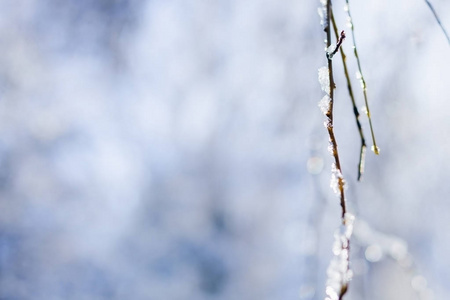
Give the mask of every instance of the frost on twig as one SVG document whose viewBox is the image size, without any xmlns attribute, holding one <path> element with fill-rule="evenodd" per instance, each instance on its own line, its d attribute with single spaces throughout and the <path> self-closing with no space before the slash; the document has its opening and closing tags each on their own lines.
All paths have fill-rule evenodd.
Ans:
<svg viewBox="0 0 450 300">
<path fill-rule="evenodd" d="M 328 67 L 324 66 L 318 69 L 318 79 L 321 86 L 322 91 L 324 91 L 329 97 L 330 93 L 330 78 L 329 71 Z"/>
<path fill-rule="evenodd" d="M 325 95 L 319 102 L 319 107 L 324 115 L 326 115 L 330 108 L 330 102 L 331 100 L 329 96 L 327 95 Z"/>
<path fill-rule="evenodd" d="M 344 179 L 342 175 L 337 147 L 337 144 L 333 128 L 333 91 L 331 87 L 333 81 L 329 66 L 324 66 L 318 69 L 318 78 L 321 88 L 326 94 L 319 102 L 319 107 L 326 118 L 324 125 L 328 132 L 329 136 L 329 141 L 328 152 L 334 157 L 335 161 L 332 166 L 332 179 L 331 186 L 335 194 L 339 196 L 342 209 L 342 219 L 346 212 L 346 209 L 344 191 Z"/>
<path fill-rule="evenodd" d="M 434 16 L 436 20 L 442 31 L 447 39 L 447 41 L 449 44 L 450 46 L 450 37 L 443 25 L 433 6 L 429 1 L 430 0 L 425 0 L 426 3 L 430 9 Z"/>
<path fill-rule="evenodd" d="M 346 61 L 346 56 L 343 48 L 341 45 L 340 50 L 341 58 L 347 83 L 347 88 L 352 104 L 353 108 L 353 112 L 355 116 L 356 123 L 360 137 L 361 142 L 359 159 L 357 177 L 358 181 L 361 180 L 362 176 L 364 172 L 365 163 L 366 143 L 364 135 L 361 124 L 359 119 L 360 115 L 359 111 L 357 107 L 356 102 L 354 95 L 351 81 Z M 338 33 L 338 29 L 335 21 L 333 12 L 331 12 L 331 20 L 336 39 L 339 39 Z"/>
<path fill-rule="evenodd" d="M 339 197 L 341 197 L 341 187 L 345 187 L 345 181 L 340 170 L 335 167 L 337 166 L 333 163 L 332 165 L 331 176 L 330 186 L 335 194 Z M 332 149 L 330 150 L 329 148 L 329 151 L 333 151 Z"/>
<path fill-rule="evenodd" d="M 380 148 L 377 146 L 374 133 L 369 107 L 367 95 L 367 86 L 363 76 L 362 71 L 361 65 L 357 49 L 354 29 L 354 25 L 353 23 L 349 5 L 349 0 L 346 0 L 345 10 L 348 16 L 348 22 L 350 29 L 351 27 L 353 44 L 354 53 L 357 63 L 358 69 L 357 76 L 360 81 L 363 92 L 364 99 L 367 110 L 366 114 L 369 121 L 369 125 L 371 133 L 373 145 L 371 149 L 377 156 L 380 152 Z"/>
<path fill-rule="evenodd" d="M 329 25 L 329 21 L 327 7 L 327 0 L 320 0 L 321 5 L 318 9 L 318 13 L 320 18 L 320 23 L 322 26 L 325 32 L 326 31 Z"/>
<path fill-rule="evenodd" d="M 326 51 L 327 57 L 328 59 L 332 59 L 333 57 L 337 52 L 341 46 L 346 36 L 344 31 L 342 30 L 338 39 L 337 43 L 329 46 Z"/>
<path fill-rule="evenodd" d="M 346 202 L 344 192 L 344 187 L 345 181 L 342 174 L 336 139 L 334 134 L 333 121 L 333 114 L 334 92 L 335 85 L 334 83 L 332 57 L 336 54 L 345 38 L 345 34 L 342 30 L 341 35 L 335 46 L 331 46 L 331 38 L 330 17 L 332 13 L 330 0 L 321 0 L 322 8 L 322 12 L 326 12 L 322 24 L 326 25 L 324 29 L 326 33 L 326 51 L 327 65 L 318 69 L 318 79 L 322 90 L 327 94 L 319 101 L 319 107 L 326 117 L 325 124 L 329 137 L 329 145 L 328 149 L 334 160 L 332 167 L 332 175 L 330 185 L 334 192 L 340 199 L 340 203 L 342 211 L 342 222 L 341 231 L 335 234 L 335 242 L 333 246 L 333 250 L 334 256 L 331 261 L 327 271 L 328 277 L 326 291 L 327 296 L 325 300 L 341 300 L 348 288 L 348 283 L 352 277 L 352 273 L 349 266 L 349 260 L 350 238 L 352 233 L 354 216 L 346 212 Z"/>
<path fill-rule="evenodd" d="M 344 217 L 344 222 L 334 236 L 335 240 L 333 246 L 333 257 L 331 260 L 327 270 L 326 296 L 325 300 L 337 300 L 342 299 L 348 288 L 348 284 L 352 278 L 353 273 L 350 268 L 349 261 L 349 251 L 350 239 L 352 234 L 354 221 L 355 217 L 351 213 L 346 213 Z"/>
<path fill-rule="evenodd" d="M 327 65 L 318 69 L 318 79 L 322 89 L 327 95 L 320 101 L 319 106 L 326 117 L 325 126 L 328 132 L 330 144 L 329 149 L 335 160 L 334 167 L 342 176 L 342 173 L 338 151 L 337 146 L 337 142 L 334 134 L 333 123 L 333 115 L 334 91 L 335 85 L 333 75 L 333 66 L 330 54 L 334 54 L 337 52 L 345 37 L 345 34 L 342 30 L 341 37 L 337 42 L 334 50 L 330 53 L 326 52 L 327 61 Z M 340 178 L 337 182 L 338 195 L 340 196 L 340 202 L 342 210 L 342 220 L 346 212 L 346 208 L 344 192 L 344 183 L 343 178 Z M 332 13 L 330 0 L 321 0 L 322 9 L 327 12 L 326 17 L 327 24 L 330 24 L 330 18 Z M 331 42 L 331 30 L 330 26 L 325 27 L 326 37 L 326 48 L 330 50 Z"/>
</svg>

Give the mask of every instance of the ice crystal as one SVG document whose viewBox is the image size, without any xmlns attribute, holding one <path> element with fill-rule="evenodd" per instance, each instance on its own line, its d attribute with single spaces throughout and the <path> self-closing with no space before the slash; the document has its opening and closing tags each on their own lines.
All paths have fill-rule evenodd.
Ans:
<svg viewBox="0 0 450 300">
<path fill-rule="evenodd" d="M 366 115 L 368 115 L 368 110 L 366 106 L 362 106 L 364 107 L 361 107 L 361 111 Z"/>
<path fill-rule="evenodd" d="M 336 44 L 331 44 L 326 50 L 326 54 L 328 59 L 332 59 L 335 53 L 336 48 Z"/>
<path fill-rule="evenodd" d="M 338 169 L 337 168 L 335 163 L 333 163 L 332 166 L 331 175 L 331 179 L 330 186 L 335 194 L 339 196 L 341 195 L 341 185 L 343 186 L 346 184 L 345 183 L 344 179 L 340 170 Z M 331 150 L 335 151 L 334 150 L 332 147 Z M 330 147 L 329 146 L 329 150 L 330 152 Z"/>
<path fill-rule="evenodd" d="M 356 77 L 360 82 L 361 87 L 364 91 L 366 88 L 365 82 L 362 75 L 360 71 L 357 71 L 356 73 Z"/>
<path fill-rule="evenodd" d="M 330 84 L 329 71 L 327 66 L 324 66 L 318 69 L 318 79 L 321 86 L 321 88 L 328 96 L 330 93 Z"/>
<path fill-rule="evenodd" d="M 353 229 L 355 220 L 355 216 L 354 215 L 350 213 L 346 213 L 344 217 L 344 224 L 346 225 L 345 228 L 345 235 L 349 240 L 353 233 Z"/>
<path fill-rule="evenodd" d="M 352 279 L 353 273 L 350 269 L 349 264 L 349 243 L 353 229 L 354 217 L 352 214 L 346 213 L 344 217 L 344 223 L 338 231 L 336 231 L 334 236 L 335 240 L 333 246 L 333 253 L 334 255 L 328 267 L 327 271 L 326 296 L 325 300 L 338 300 L 342 294 L 347 288 L 348 282 Z"/>
<path fill-rule="evenodd" d="M 346 22 L 347 20 L 346 24 L 348 28 L 353 29 L 353 23 L 351 17 L 347 17 Z"/>
<path fill-rule="evenodd" d="M 320 25 L 324 28 L 325 28 L 326 18 L 325 19 L 326 11 L 323 7 L 319 7 L 318 10 L 318 14 L 320 18 Z"/>
<path fill-rule="evenodd" d="M 329 24 L 328 23 L 327 4 L 327 0 L 320 0 L 321 5 L 322 6 L 318 8 L 318 13 L 320 17 L 320 24 L 322 25 L 323 29 L 325 29 L 327 28 Z"/>
<path fill-rule="evenodd" d="M 330 110 L 331 98 L 327 95 L 325 95 L 319 102 L 319 107 L 324 115 L 326 115 L 329 111 Z"/>
<path fill-rule="evenodd" d="M 330 141 L 329 140 L 329 144 L 327 148 L 327 149 L 330 154 L 330 155 L 334 156 L 335 152 L 335 149 L 332 142 Z"/>
</svg>

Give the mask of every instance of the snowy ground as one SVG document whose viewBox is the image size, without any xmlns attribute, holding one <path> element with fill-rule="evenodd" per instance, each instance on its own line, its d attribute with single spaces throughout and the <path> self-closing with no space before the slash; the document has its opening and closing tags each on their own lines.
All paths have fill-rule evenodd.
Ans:
<svg viewBox="0 0 450 300">
<path fill-rule="evenodd" d="M 318 104 L 323 95 L 317 80 L 317 70 L 325 64 L 324 37 L 317 11 L 320 1 L 248 1 L 114 0 L 106 1 L 0 0 L 0 300 L 188 299 L 323 299 L 335 228 L 339 226 L 340 206 L 329 185 L 332 157 L 327 153 L 328 137 Z M 450 186 L 445 178 L 450 173 L 449 107 L 449 45 L 424 1 L 369 0 L 351 2 L 359 53 L 368 88 L 375 133 L 382 153 L 377 157 L 368 151 L 364 181 L 355 182 L 360 142 L 339 59 L 334 57 L 336 78 L 335 129 L 348 188 L 346 192 L 351 212 L 357 216 L 351 253 L 354 276 L 347 299 L 445 299 L 450 291 Z M 450 1 L 432 1 L 445 26 L 450 29 Z M 343 0 L 333 2 L 339 27 L 347 31 Z M 356 71 L 349 37 L 344 44 L 352 74 Z M 363 106 L 363 99 L 355 77 L 358 106 Z M 367 119 L 362 118 L 366 139 L 370 141 Z"/>
</svg>

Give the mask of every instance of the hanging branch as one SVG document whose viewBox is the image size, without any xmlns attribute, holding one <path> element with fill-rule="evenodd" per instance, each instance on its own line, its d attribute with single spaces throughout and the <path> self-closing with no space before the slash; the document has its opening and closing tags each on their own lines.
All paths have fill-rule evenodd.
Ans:
<svg viewBox="0 0 450 300">
<path fill-rule="evenodd" d="M 366 145 L 365 138 L 363 133 L 362 126 L 359 119 L 360 115 L 356 103 L 354 96 L 351 82 L 346 62 L 346 56 L 341 45 L 340 52 L 345 74 L 349 96 L 352 102 L 354 114 L 361 141 L 361 145 L 360 152 L 358 167 L 358 173 L 357 180 L 360 181 L 364 172 L 365 160 Z M 331 19 L 336 39 L 338 39 L 338 31 L 333 12 L 331 12 Z"/>
<path fill-rule="evenodd" d="M 341 205 L 342 211 L 342 219 L 344 222 L 344 217 L 347 210 L 345 203 L 344 188 L 344 178 L 342 175 L 341 163 L 339 159 L 339 155 L 337 147 L 336 137 L 334 136 L 333 123 L 334 90 L 335 86 L 333 74 L 333 62 L 331 59 L 332 55 L 327 52 L 328 70 L 328 74 L 329 88 L 328 92 L 329 98 L 329 103 L 328 110 L 325 114 L 327 118 L 326 126 L 330 140 L 330 145 L 329 149 L 334 158 L 334 164 L 332 172 L 333 179 L 332 185 L 335 192 L 339 194 L 340 198 Z M 328 0 L 326 8 L 327 13 L 326 16 L 326 24 L 325 31 L 327 35 L 327 49 L 330 49 L 331 43 L 331 30 L 330 26 L 331 6 L 331 2 L 332 1 Z M 333 52 L 338 49 L 337 45 Z"/>
<path fill-rule="evenodd" d="M 319 81 L 321 82 L 322 88 L 328 95 L 324 97 L 321 102 L 326 102 L 322 110 L 327 118 L 327 120 L 325 124 L 329 135 L 329 142 L 330 140 L 329 150 L 334 158 L 335 162 L 332 167 L 332 187 L 336 194 L 340 195 L 340 203 L 342 210 L 342 217 L 343 223 L 346 212 L 346 206 L 344 192 L 344 186 L 345 182 L 343 176 L 338 152 L 337 143 L 334 133 L 333 126 L 333 115 L 334 95 L 335 81 L 334 83 L 332 58 L 333 54 L 337 52 L 345 37 L 345 34 L 342 30 L 341 37 L 334 48 L 331 44 L 331 30 L 330 26 L 331 6 L 330 0 L 326 2 L 325 30 L 327 39 L 326 43 L 327 51 L 327 67 L 324 67 L 319 70 Z"/>
<path fill-rule="evenodd" d="M 439 17 L 438 16 L 431 3 L 427 0 L 425 0 L 426 3 L 430 9 L 434 16 L 438 24 L 446 37 L 449 44 L 450 46 L 450 38 L 447 32 L 443 26 L 441 22 Z"/>
<path fill-rule="evenodd" d="M 352 31 L 352 35 L 354 54 L 356 58 L 357 62 L 358 70 L 358 79 L 360 80 L 365 102 L 366 112 L 369 121 L 369 125 L 371 133 L 373 144 L 372 148 L 371 149 L 374 153 L 378 155 L 380 152 L 380 150 L 376 143 L 375 137 L 372 124 L 371 115 L 368 102 L 367 95 L 367 87 L 363 75 L 356 45 L 356 43 L 354 31 L 354 26 L 351 15 L 349 5 L 349 0 L 346 0 L 346 5 L 345 9 L 347 12 L 348 16 L 348 20 Z"/>
<path fill-rule="evenodd" d="M 344 191 L 345 181 L 342 172 L 338 151 L 337 144 L 333 128 L 333 115 L 334 95 L 335 81 L 334 83 L 332 58 L 339 50 L 345 38 L 345 32 L 342 30 L 335 45 L 331 44 L 331 33 L 330 18 L 332 15 L 331 0 L 321 0 L 322 7 L 319 13 L 323 16 L 321 23 L 324 27 L 326 34 L 326 51 L 327 65 L 319 69 L 319 81 L 323 90 L 326 94 L 319 103 L 319 106 L 326 117 L 325 126 L 327 128 L 330 143 L 328 148 L 334 159 L 332 166 L 331 186 L 335 194 L 339 196 L 342 213 L 342 224 L 339 231 L 335 232 L 335 241 L 333 247 L 333 257 L 327 270 L 328 279 L 326 285 L 326 300 L 342 300 L 348 289 L 348 284 L 352 277 L 352 272 L 350 269 L 350 260 L 349 256 L 350 246 L 350 238 L 352 234 L 354 217 L 353 215 L 347 212 Z"/>
</svg>

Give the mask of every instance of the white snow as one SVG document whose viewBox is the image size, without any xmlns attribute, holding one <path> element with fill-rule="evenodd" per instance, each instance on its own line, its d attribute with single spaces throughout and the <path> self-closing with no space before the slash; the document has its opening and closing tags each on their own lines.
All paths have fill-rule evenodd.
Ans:
<svg viewBox="0 0 450 300">
<path fill-rule="evenodd" d="M 328 95 L 330 95 L 330 86 L 329 71 L 327 66 L 324 66 L 318 69 L 318 79 L 321 86 L 321 89 Z"/>
<path fill-rule="evenodd" d="M 330 108 L 331 98 L 327 95 L 326 95 L 319 101 L 319 105 L 318 105 L 324 115 L 326 115 L 328 112 Z"/>
<path fill-rule="evenodd" d="M 336 49 L 336 44 L 332 44 L 326 49 L 327 57 L 330 59 L 332 59 L 334 55 L 334 53 L 333 53 Z"/>
<path fill-rule="evenodd" d="M 335 239 L 333 246 L 333 253 L 334 255 L 330 262 L 327 272 L 326 294 L 327 296 L 324 300 L 338 300 L 342 290 L 347 286 L 348 282 L 352 280 L 353 273 L 350 269 L 349 264 L 349 242 L 352 234 L 355 217 L 351 213 L 346 213 L 344 217 L 344 223 L 334 235 Z"/>
<path fill-rule="evenodd" d="M 331 176 L 330 186 L 335 194 L 340 197 L 340 193 L 341 194 L 339 186 L 340 182 L 341 181 L 345 188 L 345 181 L 342 175 L 342 174 L 337 168 L 335 163 L 332 163 Z M 330 152 L 330 148 L 329 146 L 329 150 Z"/>
</svg>

